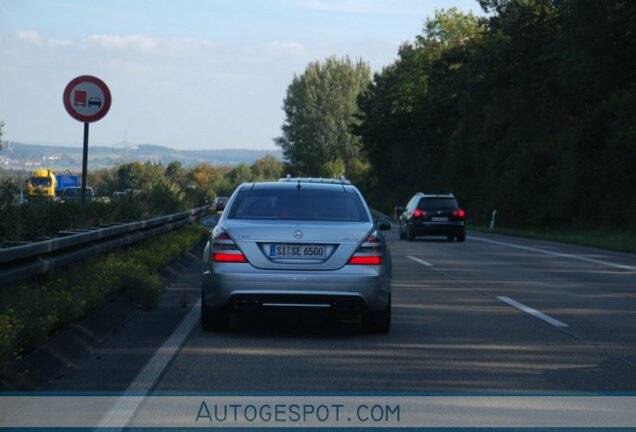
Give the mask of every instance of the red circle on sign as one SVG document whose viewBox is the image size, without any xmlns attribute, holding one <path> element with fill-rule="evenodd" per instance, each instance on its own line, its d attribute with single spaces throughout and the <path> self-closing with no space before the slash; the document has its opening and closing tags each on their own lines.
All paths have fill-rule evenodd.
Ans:
<svg viewBox="0 0 636 432">
<path fill-rule="evenodd" d="M 87 123 L 98 121 L 108 113 L 111 105 L 111 94 L 106 84 L 100 79 L 96 77 L 88 75 L 84 75 L 75 78 L 69 82 L 64 91 L 63 96 L 64 105 L 68 113 L 74 118 L 79 121 Z M 88 86 L 97 89 L 101 92 L 98 97 L 87 97 L 87 91 L 79 89 Z M 97 110 L 91 109 L 97 106 Z"/>
</svg>

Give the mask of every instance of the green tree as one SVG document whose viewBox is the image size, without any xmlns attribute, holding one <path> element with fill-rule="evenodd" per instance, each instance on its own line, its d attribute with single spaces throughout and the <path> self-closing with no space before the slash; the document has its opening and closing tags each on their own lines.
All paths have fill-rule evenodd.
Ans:
<svg viewBox="0 0 636 432">
<path fill-rule="evenodd" d="M 249 166 L 245 163 L 241 163 L 229 172 L 227 176 L 232 185 L 235 187 L 243 183 L 252 181 L 253 177 L 252 172 Z"/>
<path fill-rule="evenodd" d="M 16 197 L 20 191 L 12 179 L 4 179 L 0 181 L 0 240 L 9 240 L 20 239 L 21 231 L 21 224 L 17 223 L 19 218 L 20 209 L 16 201 Z"/>
<path fill-rule="evenodd" d="M 210 202 L 218 195 L 225 195 L 232 190 L 226 176 L 230 169 L 228 166 L 213 166 L 207 163 L 199 163 L 185 174 L 185 178 L 194 200 L 197 204 L 201 204 L 205 202 Z"/>
<path fill-rule="evenodd" d="M 330 178 L 339 178 L 345 175 L 346 169 L 345 162 L 341 159 L 332 160 L 328 161 L 323 165 L 322 172 L 325 177 Z"/>
<path fill-rule="evenodd" d="M 264 157 L 255 161 L 251 168 L 252 173 L 255 180 L 273 180 L 277 179 L 281 177 L 283 173 L 283 163 L 276 159 L 276 157 L 272 155 L 268 155 Z"/>
<path fill-rule="evenodd" d="M 428 54 L 431 59 L 439 58 L 444 51 L 471 43 L 481 33 L 481 29 L 478 18 L 470 12 L 465 13 L 456 8 L 437 10 L 434 18 L 425 20 L 424 34 L 416 36 L 416 45 L 423 48 Z"/>
<path fill-rule="evenodd" d="M 149 213 L 153 215 L 167 214 L 185 210 L 186 206 L 184 202 L 184 192 L 179 186 L 168 177 L 163 176 L 155 179 L 152 183 L 147 185 L 142 195 L 142 199 L 146 201 Z"/>
<path fill-rule="evenodd" d="M 109 168 L 101 168 L 93 171 L 89 171 L 87 177 L 88 185 L 93 187 L 98 196 L 111 196 L 113 192 L 117 191 L 118 182 L 117 181 L 115 169 Z"/>
<path fill-rule="evenodd" d="M 351 133 L 351 126 L 358 122 L 356 115 L 358 111 L 356 100 L 359 94 L 366 88 L 370 81 L 370 69 L 367 63 L 360 60 L 354 63 L 347 57 L 340 59 L 331 56 L 322 63 L 316 62 L 310 63 L 301 76 L 295 76 L 287 91 L 283 106 L 286 118 L 282 128 L 282 135 L 273 141 L 282 148 L 285 158 L 303 175 L 317 176 L 324 175 L 323 169 L 326 163 L 338 160 L 348 161 L 361 157 L 361 139 Z"/>
<path fill-rule="evenodd" d="M 154 183 L 155 180 L 165 175 L 165 169 L 162 165 L 149 162 L 144 163 L 138 162 L 133 162 L 126 164 L 120 165 L 116 168 L 117 190 L 123 190 L 130 189 L 137 190 L 141 190 Z"/>
<path fill-rule="evenodd" d="M 175 181 L 179 180 L 183 174 L 183 167 L 181 162 L 177 161 L 173 161 L 168 164 L 166 168 L 165 175 L 169 177 Z"/>
<path fill-rule="evenodd" d="M 479 21 L 474 15 L 462 13 L 455 9 L 437 11 L 435 17 L 426 21 L 423 35 L 417 37 L 414 43 L 405 43 L 400 47 L 397 60 L 374 76 L 373 82 L 358 100 L 361 121 L 354 130 L 363 140 L 363 146 L 371 165 L 369 179 L 368 196 L 376 207 L 389 211 L 393 205 L 402 204 L 417 190 L 430 190 L 444 184 L 447 151 L 450 134 L 457 116 L 456 105 L 459 90 L 451 78 L 462 73 L 465 51 L 480 39 L 482 32 Z M 441 190 L 450 190 L 444 186 Z"/>
<path fill-rule="evenodd" d="M 575 0 L 479 0 L 488 16 L 480 19 L 452 10 L 439 12 L 425 24 L 424 33 L 401 47 L 397 61 L 375 76 L 372 84 L 359 100 L 362 121 L 356 131 L 361 136 L 371 164 L 371 199 L 389 206 L 401 204 L 416 191 L 454 191 L 467 209 L 472 221 L 485 223 L 492 209 L 498 210 L 500 224 L 547 229 L 558 227 L 636 229 L 636 200 L 630 199 L 636 186 L 636 154 L 636 127 L 636 79 L 629 60 L 636 55 L 636 3 L 622 0 L 587 1 Z"/>
</svg>

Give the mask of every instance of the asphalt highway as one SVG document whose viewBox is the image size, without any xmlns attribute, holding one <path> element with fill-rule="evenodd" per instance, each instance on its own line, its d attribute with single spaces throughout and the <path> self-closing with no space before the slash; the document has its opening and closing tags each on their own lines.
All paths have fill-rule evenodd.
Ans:
<svg viewBox="0 0 636 432">
<path fill-rule="evenodd" d="M 49 390 L 151 390 L 158 392 L 477 392 L 516 393 L 611 392 L 636 391 L 636 255 L 609 252 L 596 249 L 473 232 L 469 233 L 465 243 L 448 242 L 441 238 L 419 238 L 413 242 L 398 240 L 395 228 L 387 235 L 393 259 L 393 325 L 389 335 L 365 335 L 357 321 L 335 321 L 323 314 L 265 312 L 255 316 L 234 316 L 230 331 L 205 333 L 196 322 L 197 309 L 177 311 L 168 307 L 129 324 L 90 356 L 73 366 L 49 385 Z M 191 266 L 181 282 L 181 289 L 195 299 L 198 293 L 198 266 Z M 184 318 L 191 320 L 175 331 Z"/>
</svg>

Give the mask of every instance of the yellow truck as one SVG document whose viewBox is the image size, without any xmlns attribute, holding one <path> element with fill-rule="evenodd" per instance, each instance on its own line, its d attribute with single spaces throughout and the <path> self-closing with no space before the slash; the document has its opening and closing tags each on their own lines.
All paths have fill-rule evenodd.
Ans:
<svg viewBox="0 0 636 432">
<path fill-rule="evenodd" d="M 40 196 L 53 198 L 56 194 L 57 183 L 57 179 L 53 172 L 47 169 L 36 169 L 26 183 L 27 192 L 29 197 L 35 197 Z"/>
</svg>

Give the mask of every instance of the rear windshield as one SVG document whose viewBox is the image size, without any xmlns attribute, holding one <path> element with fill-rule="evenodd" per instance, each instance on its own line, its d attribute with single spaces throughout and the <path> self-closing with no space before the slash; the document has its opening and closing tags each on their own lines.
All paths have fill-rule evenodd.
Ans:
<svg viewBox="0 0 636 432">
<path fill-rule="evenodd" d="M 335 190 L 287 189 L 273 188 L 239 192 L 228 215 L 228 219 L 254 219 L 287 220 L 333 221 L 352 222 L 368 222 L 368 216 L 364 205 L 358 195 L 354 193 L 346 193 L 340 190 Z"/>
<path fill-rule="evenodd" d="M 450 209 L 455 210 L 459 208 L 456 199 L 452 198 L 421 198 L 418 208 L 421 209 Z"/>
</svg>

